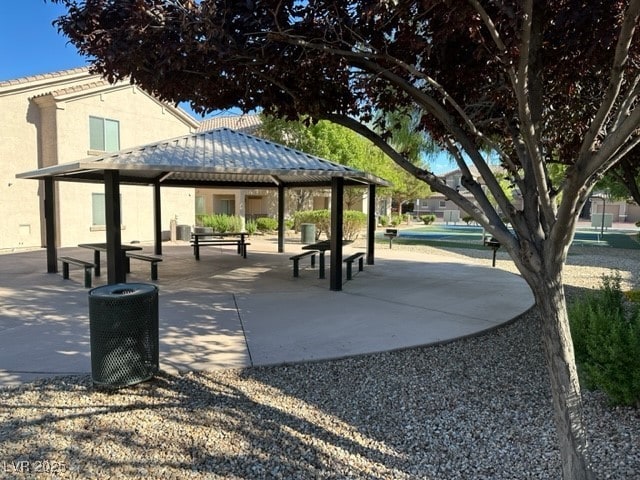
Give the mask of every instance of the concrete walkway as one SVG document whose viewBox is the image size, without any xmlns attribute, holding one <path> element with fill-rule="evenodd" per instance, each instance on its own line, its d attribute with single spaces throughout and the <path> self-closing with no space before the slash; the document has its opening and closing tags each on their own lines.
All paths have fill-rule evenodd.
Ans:
<svg viewBox="0 0 640 480">
<path fill-rule="evenodd" d="M 486 266 L 471 265 L 449 258 L 376 246 L 376 263 L 346 282 L 341 292 L 329 291 L 329 279 L 319 280 L 306 259 L 302 261 L 300 278 L 293 278 L 290 256 L 300 251 L 300 244 L 287 244 L 285 254 L 277 254 L 275 241 L 252 238 L 247 260 L 238 256 L 232 247 L 207 247 L 202 249 L 200 262 L 196 262 L 188 245 L 163 245 L 164 260 L 159 266 L 159 286 L 160 357 L 161 369 L 172 373 L 189 370 L 205 370 L 326 359 L 441 342 L 490 329 L 512 319 L 533 306 L 533 297 L 522 278 L 490 267 L 490 251 Z M 63 280 L 61 274 L 47 274 L 45 252 L 38 251 L 0 255 L 0 386 L 15 384 L 51 375 L 91 372 L 88 303 L 88 289 L 83 288 L 83 272 L 72 267 L 70 280 Z M 128 282 L 149 283 L 149 263 L 133 260 Z M 60 249 L 59 254 L 90 260 L 93 252 L 78 248 Z M 94 279 L 94 287 L 105 284 L 107 274 L 104 270 L 102 276 Z M 145 251 L 151 252 L 153 247 L 145 245 Z"/>
</svg>

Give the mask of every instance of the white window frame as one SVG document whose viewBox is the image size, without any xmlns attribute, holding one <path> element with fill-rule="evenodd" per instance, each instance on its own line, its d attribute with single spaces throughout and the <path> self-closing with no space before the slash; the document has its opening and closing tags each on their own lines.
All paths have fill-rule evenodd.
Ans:
<svg viewBox="0 0 640 480">
<path fill-rule="evenodd" d="M 220 199 L 219 198 L 218 203 L 223 214 L 230 215 L 235 215 L 235 199 L 231 199 L 230 197 L 229 199 L 223 198 L 225 199 Z"/>
<path fill-rule="evenodd" d="M 91 231 L 104 230 L 106 227 L 105 194 L 98 192 L 92 192 L 91 197 L 91 207 L 92 211 L 91 222 Z M 124 229 L 124 223 L 122 213 L 122 197 L 120 194 L 120 203 L 121 229 Z"/>
<path fill-rule="evenodd" d="M 112 119 L 94 116 L 89 116 L 89 152 L 114 152 L 120 150 L 120 146 L 119 121 Z"/>
</svg>

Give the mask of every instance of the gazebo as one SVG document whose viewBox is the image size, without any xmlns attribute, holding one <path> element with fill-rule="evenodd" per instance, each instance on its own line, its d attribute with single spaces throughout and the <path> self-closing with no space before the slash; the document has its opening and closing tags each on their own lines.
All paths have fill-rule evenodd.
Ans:
<svg viewBox="0 0 640 480">
<path fill-rule="evenodd" d="M 126 274 L 117 254 L 121 249 L 120 218 L 120 185 L 148 185 L 154 188 L 154 253 L 162 255 L 161 216 L 161 187 L 209 188 L 213 187 L 278 189 L 278 252 L 284 252 L 284 234 L 285 188 L 331 187 L 331 225 L 330 290 L 342 290 L 343 191 L 345 186 L 368 187 L 367 264 L 374 264 L 375 206 L 376 186 L 389 186 L 388 182 L 376 176 L 253 136 L 224 128 L 192 134 L 103 155 L 17 174 L 16 178 L 44 180 L 44 192 L 47 259 L 47 271 L 52 274 L 58 271 L 57 262 L 54 181 L 67 181 L 103 183 L 105 190 L 105 206 L 108 284 L 125 282 Z"/>
</svg>

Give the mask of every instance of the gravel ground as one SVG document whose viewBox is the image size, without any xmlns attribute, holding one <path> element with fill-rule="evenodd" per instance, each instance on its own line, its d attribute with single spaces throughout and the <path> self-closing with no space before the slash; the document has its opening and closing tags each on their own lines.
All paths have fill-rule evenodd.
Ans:
<svg viewBox="0 0 640 480">
<path fill-rule="evenodd" d="M 94 388 L 89 376 L 61 377 L 0 390 L 0 478 L 127 478 L 178 479 L 191 478 L 250 479 L 273 478 L 298 479 L 557 479 L 561 477 L 547 373 L 542 356 L 537 312 L 533 309 L 512 323 L 487 334 L 446 344 L 331 361 L 262 368 L 193 373 L 177 376 L 161 374 L 151 382 L 111 392 Z M 601 479 L 640 479 L 640 411 L 627 408 L 610 408 L 601 393 L 584 392 L 585 415 L 594 470 Z M 571 253 L 564 278 L 570 298 L 599 284 L 603 274 L 619 270 L 627 289 L 640 283 L 640 261 L 636 252 L 591 247 Z M 436 250 L 443 255 L 464 256 L 470 262 L 487 263 L 486 252 Z M 513 271 L 513 264 L 500 252 L 497 267 Z M 393 248 L 420 248 L 435 253 L 436 248 L 399 246 Z"/>
</svg>

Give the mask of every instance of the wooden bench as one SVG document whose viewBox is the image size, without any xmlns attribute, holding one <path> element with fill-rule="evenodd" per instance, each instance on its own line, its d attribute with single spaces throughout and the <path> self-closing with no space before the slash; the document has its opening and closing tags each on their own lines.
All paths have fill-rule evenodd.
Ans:
<svg viewBox="0 0 640 480">
<path fill-rule="evenodd" d="M 358 260 L 358 271 L 363 271 L 364 261 L 364 252 L 357 252 L 348 257 L 343 260 L 347 267 L 346 276 L 347 280 L 352 280 L 352 265 L 355 260 Z"/>
<path fill-rule="evenodd" d="M 299 277 L 299 261 L 303 258 L 308 257 L 306 256 L 311 256 L 311 267 L 314 268 L 315 266 L 315 260 L 317 251 L 309 250 L 296 255 L 289 258 L 293 261 L 293 277 Z"/>
<path fill-rule="evenodd" d="M 162 261 L 162 257 L 153 255 L 149 255 L 127 252 L 127 257 L 130 258 L 150 262 L 151 266 L 151 280 L 157 280 L 158 276 L 158 271 L 157 264 Z"/>
<path fill-rule="evenodd" d="M 84 268 L 84 286 L 87 288 L 91 288 L 92 284 L 92 269 L 95 268 L 94 263 L 89 262 L 71 257 L 65 256 L 61 256 L 58 260 L 62 262 L 63 270 L 63 279 L 69 279 L 69 264 L 73 264 Z"/>
</svg>

